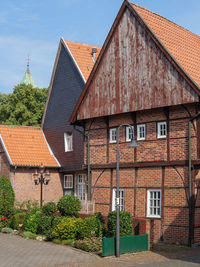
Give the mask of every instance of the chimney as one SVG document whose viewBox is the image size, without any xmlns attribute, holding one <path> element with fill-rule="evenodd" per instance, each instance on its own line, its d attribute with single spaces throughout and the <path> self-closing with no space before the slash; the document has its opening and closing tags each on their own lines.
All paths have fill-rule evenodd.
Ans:
<svg viewBox="0 0 200 267">
<path fill-rule="evenodd" d="M 97 50 L 94 46 L 92 49 L 92 58 L 95 64 L 96 60 L 96 54 Z"/>
</svg>

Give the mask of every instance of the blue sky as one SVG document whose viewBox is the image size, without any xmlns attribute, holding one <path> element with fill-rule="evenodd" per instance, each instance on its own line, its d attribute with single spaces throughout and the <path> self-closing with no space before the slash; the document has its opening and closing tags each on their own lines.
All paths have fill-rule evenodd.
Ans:
<svg viewBox="0 0 200 267">
<path fill-rule="evenodd" d="M 40 88 L 44 87 L 48 87 L 58 46 L 60 37 L 74 41 L 97 45 L 102 45 L 119 10 L 123 0 L 55 0 L 0 0 L 0 92 L 5 93 L 12 92 L 13 87 L 20 83 L 26 69 L 26 60 L 28 53 L 30 56 L 30 69 L 36 83 Z M 133 0 L 133 2 L 149 9 L 169 19 L 199 35 L 200 35 L 200 0 L 169 0 L 165 1 L 161 0 Z"/>
</svg>

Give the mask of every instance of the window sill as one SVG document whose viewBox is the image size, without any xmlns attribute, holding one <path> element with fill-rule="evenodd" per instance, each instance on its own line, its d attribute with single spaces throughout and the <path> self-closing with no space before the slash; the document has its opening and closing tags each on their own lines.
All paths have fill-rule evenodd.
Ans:
<svg viewBox="0 0 200 267">
<path fill-rule="evenodd" d="M 161 216 L 148 216 L 145 218 L 150 219 L 161 219 Z"/>
</svg>

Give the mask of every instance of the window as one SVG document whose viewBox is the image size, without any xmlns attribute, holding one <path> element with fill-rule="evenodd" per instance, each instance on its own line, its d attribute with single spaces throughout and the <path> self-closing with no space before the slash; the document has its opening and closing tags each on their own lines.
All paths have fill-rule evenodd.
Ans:
<svg viewBox="0 0 200 267">
<path fill-rule="evenodd" d="M 82 174 L 78 174 L 80 175 L 77 175 L 77 197 L 80 198 L 78 199 L 82 201 L 86 200 L 86 186 L 85 181 L 86 175 Z"/>
<path fill-rule="evenodd" d="M 145 130 L 145 124 L 139 124 L 141 125 L 137 125 L 137 140 L 145 140 L 146 131 Z"/>
<path fill-rule="evenodd" d="M 73 175 L 64 175 L 64 188 L 73 188 Z"/>
<path fill-rule="evenodd" d="M 132 140 L 134 135 L 134 127 L 132 126 L 133 127 L 127 126 L 126 129 L 126 140 L 127 142 Z"/>
<path fill-rule="evenodd" d="M 119 189 L 119 207 L 120 211 L 124 211 L 125 209 L 124 202 L 125 194 L 124 189 Z M 116 210 L 116 191 L 118 190 L 114 189 L 113 190 L 113 194 L 112 209 L 113 211 Z"/>
<path fill-rule="evenodd" d="M 157 137 L 160 138 L 165 138 L 167 133 L 167 127 L 166 122 L 158 122 L 158 133 Z"/>
<path fill-rule="evenodd" d="M 117 138 L 117 132 L 116 128 L 112 128 L 111 130 L 110 128 L 110 143 L 115 143 Z"/>
<path fill-rule="evenodd" d="M 161 190 L 152 189 L 147 191 L 147 217 L 151 217 L 160 218 L 161 216 Z"/>
<path fill-rule="evenodd" d="M 66 132 L 68 133 L 64 133 L 64 140 L 65 148 L 65 152 L 72 151 L 73 150 L 72 147 L 72 133 L 70 132 Z"/>
</svg>

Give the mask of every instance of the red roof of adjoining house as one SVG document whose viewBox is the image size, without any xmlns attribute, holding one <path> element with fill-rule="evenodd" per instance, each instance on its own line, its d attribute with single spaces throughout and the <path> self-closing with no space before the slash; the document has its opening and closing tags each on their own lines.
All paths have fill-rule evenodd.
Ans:
<svg viewBox="0 0 200 267">
<path fill-rule="evenodd" d="M 95 62 L 94 61 L 92 58 L 92 48 L 96 48 L 96 59 L 97 59 L 100 52 L 101 48 L 100 46 L 84 44 L 83 43 L 79 43 L 66 40 L 65 39 L 66 44 L 68 47 L 75 60 L 83 75 L 86 81 L 87 81 L 88 78 L 93 67 Z"/>
<path fill-rule="evenodd" d="M 182 27 L 167 19 L 157 14 L 138 5 L 132 4 L 133 7 L 138 13 L 158 39 L 160 40 L 163 45 L 170 53 L 184 70 L 193 80 L 200 87 L 200 37 Z"/>
<path fill-rule="evenodd" d="M 4 148 L 5 148 L 12 162 L 12 165 L 23 166 L 39 166 L 42 164 L 48 167 L 59 167 L 59 164 L 54 156 L 51 151 L 46 140 L 42 130 L 40 127 L 22 126 L 18 126 L 0 125 L 0 133 Z"/>
</svg>

